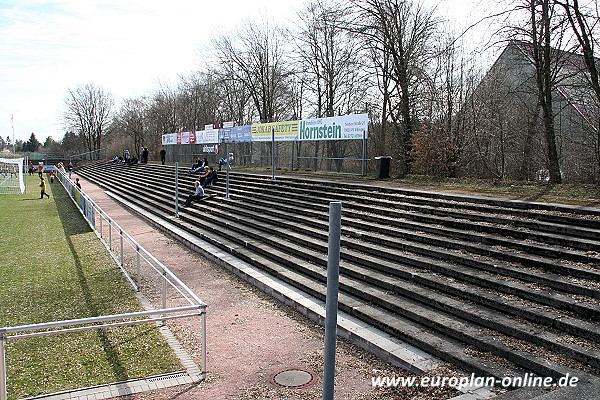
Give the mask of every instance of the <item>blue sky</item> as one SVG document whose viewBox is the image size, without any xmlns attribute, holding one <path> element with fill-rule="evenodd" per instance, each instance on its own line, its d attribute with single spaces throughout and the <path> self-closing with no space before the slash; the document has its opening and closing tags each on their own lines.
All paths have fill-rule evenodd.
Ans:
<svg viewBox="0 0 600 400">
<path fill-rule="evenodd" d="M 0 0 L 0 136 L 13 138 L 13 120 L 15 140 L 27 140 L 33 132 L 42 143 L 49 135 L 59 141 L 65 132 L 61 117 L 64 107 L 64 99 L 69 89 L 75 89 L 77 85 L 90 83 L 102 87 L 113 94 L 117 101 L 150 93 L 162 82 L 175 82 L 179 75 L 188 74 L 202 64 L 202 51 L 210 42 L 211 37 L 250 18 L 266 13 L 282 24 L 294 17 L 303 0 L 61 0 L 52 1 L 31 0 Z M 441 0 L 443 8 L 457 9 L 457 0 Z"/>
</svg>

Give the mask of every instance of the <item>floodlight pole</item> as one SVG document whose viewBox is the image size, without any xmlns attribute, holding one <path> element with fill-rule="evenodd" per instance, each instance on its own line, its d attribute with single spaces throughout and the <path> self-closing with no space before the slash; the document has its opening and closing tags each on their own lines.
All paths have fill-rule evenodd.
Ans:
<svg viewBox="0 0 600 400">
<path fill-rule="evenodd" d="M 16 146 L 15 139 L 14 122 L 14 114 L 11 114 L 11 121 L 13 137 L 13 154 L 17 155 L 16 154 Z"/>
</svg>

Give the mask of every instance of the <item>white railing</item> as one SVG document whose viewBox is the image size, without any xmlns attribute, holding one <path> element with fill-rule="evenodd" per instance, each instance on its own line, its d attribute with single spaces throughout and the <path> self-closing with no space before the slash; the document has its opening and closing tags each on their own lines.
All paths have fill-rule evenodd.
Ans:
<svg viewBox="0 0 600 400">
<path fill-rule="evenodd" d="M 126 232 L 92 200 L 76 187 L 63 171 L 59 171 L 58 178 L 111 256 L 135 290 L 139 291 L 143 288 L 154 289 L 151 274 L 157 275 L 161 284 L 160 295 L 153 294 L 161 304 L 161 309 L 123 314 L 100 316 L 12 327 L 0 328 L 0 400 L 7 400 L 5 341 L 9 340 L 80 331 L 145 323 L 156 323 L 179 318 L 200 317 L 202 322 L 201 353 L 201 374 L 206 374 L 206 304 L 171 271 L 138 243 Z M 185 300 L 187 305 L 183 306 L 176 304 L 167 306 L 169 300 L 175 303 Z M 180 296 L 168 296 L 169 288 Z"/>
</svg>

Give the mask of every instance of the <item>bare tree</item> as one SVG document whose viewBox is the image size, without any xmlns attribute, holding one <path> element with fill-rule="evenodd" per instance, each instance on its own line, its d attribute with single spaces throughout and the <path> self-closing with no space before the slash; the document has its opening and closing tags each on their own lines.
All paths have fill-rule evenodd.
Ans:
<svg viewBox="0 0 600 400">
<path fill-rule="evenodd" d="M 196 130 L 201 129 L 204 125 L 218 122 L 222 122 L 222 111 L 221 106 L 222 96 L 219 85 L 220 83 L 218 75 L 210 71 L 205 72 L 195 72 L 186 77 L 181 77 L 177 92 L 177 110 L 178 118 L 184 126 L 183 130 Z"/>
<path fill-rule="evenodd" d="M 84 140 L 86 148 L 90 152 L 101 148 L 102 139 L 109 124 L 114 101 L 112 95 L 100 87 L 97 87 L 92 84 L 86 84 L 77 87 L 75 90 L 69 90 L 65 100 L 65 105 L 64 118 L 68 129 L 72 129 L 78 133 Z"/>
<path fill-rule="evenodd" d="M 233 37 L 222 36 L 213 40 L 213 44 L 217 52 L 221 65 L 232 78 L 242 83 L 248 92 L 261 121 L 268 122 L 277 120 L 285 114 L 287 101 L 286 92 L 287 79 L 290 74 L 284 62 L 286 53 L 283 31 L 273 25 L 265 18 L 260 24 L 249 22 L 242 26 Z"/>
<path fill-rule="evenodd" d="M 570 0 L 558 1 L 554 1 L 564 9 L 569 24 L 583 54 L 584 61 L 589 74 L 590 85 L 596 96 L 600 105 L 600 83 L 598 59 L 594 55 L 595 48 L 598 43 L 597 32 L 600 19 L 598 15 L 594 15 L 589 11 L 584 10 L 580 5 L 578 0 Z"/>
<path fill-rule="evenodd" d="M 361 103 L 364 96 L 364 65 L 361 61 L 361 43 L 346 29 L 347 21 L 350 10 L 337 2 L 318 0 L 308 4 L 299 14 L 302 23 L 296 36 L 298 59 L 299 63 L 302 67 L 302 73 L 307 75 L 306 83 L 308 91 L 312 92 L 312 96 L 316 101 L 315 116 L 319 118 L 333 116 L 354 109 Z"/>
<path fill-rule="evenodd" d="M 413 2 L 404 0 L 350 0 L 358 10 L 353 29 L 364 37 L 376 56 L 381 58 L 387 68 L 381 69 L 379 73 L 388 75 L 384 81 L 387 85 L 384 89 L 384 95 L 389 101 L 386 108 L 389 114 L 382 119 L 389 118 L 396 129 L 402 173 L 406 174 L 411 173 L 411 163 L 412 137 L 417 128 L 418 115 L 416 115 L 415 100 L 417 83 L 425 77 L 424 67 L 433 55 L 431 51 L 431 41 L 434 36 L 438 22 L 433 11 Z"/>
<path fill-rule="evenodd" d="M 561 183 L 562 180 L 560 170 L 556 139 L 553 104 L 553 92 L 555 81 L 553 78 L 553 59 L 555 56 L 552 50 L 552 40 L 553 32 L 555 28 L 552 23 L 552 19 L 554 11 L 550 0 L 530 0 L 529 7 L 531 18 L 530 32 L 532 41 L 533 58 L 536 71 L 536 80 L 538 91 L 538 97 L 543 116 L 547 149 L 548 167 L 550 174 L 550 182 L 555 183 Z"/>
<path fill-rule="evenodd" d="M 151 129 L 156 134 L 165 134 L 179 132 L 183 130 L 183 125 L 181 122 L 177 112 L 178 108 L 178 98 L 176 90 L 164 85 L 153 95 L 153 96 L 150 102 L 150 107 L 148 111 L 152 126 Z"/>
<path fill-rule="evenodd" d="M 303 92 L 302 101 L 314 105 L 313 116 L 320 118 L 349 113 L 363 107 L 365 94 L 368 90 L 364 63 L 361 62 L 361 43 L 346 27 L 350 9 L 337 1 L 317 0 L 307 4 L 298 14 L 300 22 L 297 32 L 292 33 L 296 39 L 296 51 L 299 69 L 298 74 L 302 83 Z M 340 160 L 346 152 L 348 143 L 328 142 L 326 146 L 326 155 L 335 160 L 337 170 L 341 168 Z M 320 143 L 314 143 L 314 168 L 317 169 L 317 158 L 321 149 Z"/>
<path fill-rule="evenodd" d="M 111 131 L 115 133 L 125 135 L 133 140 L 133 148 L 138 152 L 140 148 L 146 145 L 148 133 L 148 122 L 147 117 L 148 105 L 146 99 L 142 98 L 138 99 L 129 99 L 125 100 L 114 118 L 111 128 Z"/>
</svg>

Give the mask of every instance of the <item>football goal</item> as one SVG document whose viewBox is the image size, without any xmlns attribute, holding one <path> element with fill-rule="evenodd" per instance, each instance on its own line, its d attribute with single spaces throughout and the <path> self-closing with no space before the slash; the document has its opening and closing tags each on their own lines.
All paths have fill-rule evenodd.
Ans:
<svg viewBox="0 0 600 400">
<path fill-rule="evenodd" d="M 8 158 L 0 158 L 0 194 L 23 194 L 25 190 L 24 176 L 23 172 L 24 158 L 6 159 Z"/>
</svg>

